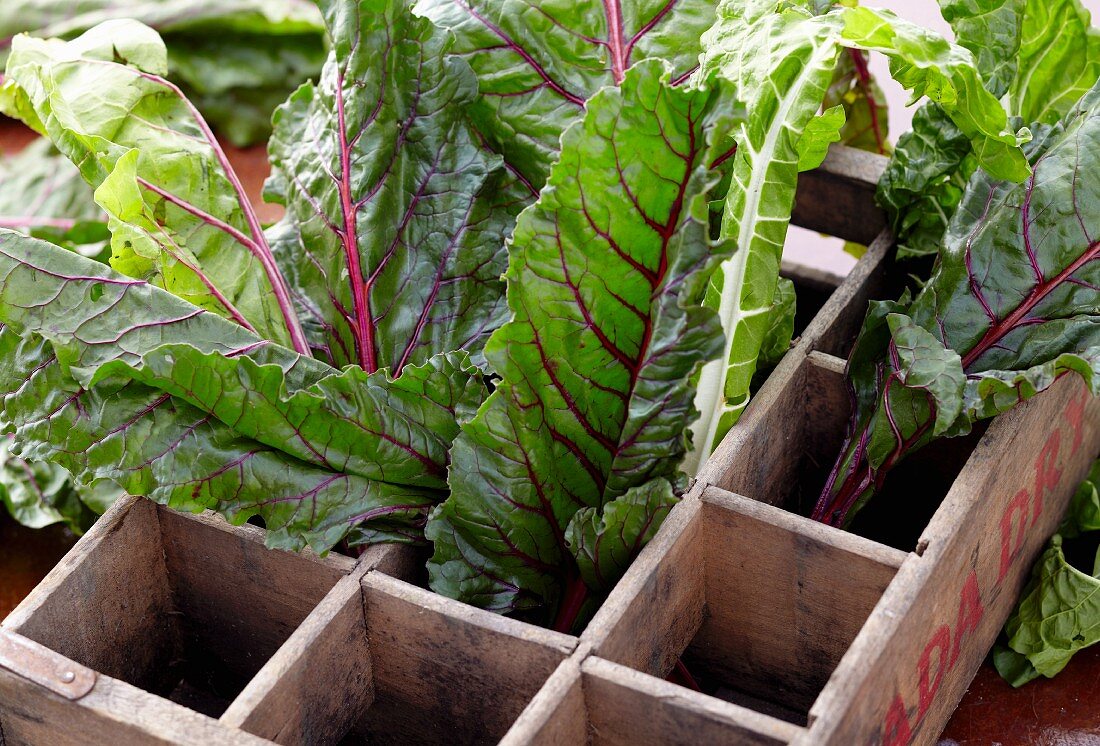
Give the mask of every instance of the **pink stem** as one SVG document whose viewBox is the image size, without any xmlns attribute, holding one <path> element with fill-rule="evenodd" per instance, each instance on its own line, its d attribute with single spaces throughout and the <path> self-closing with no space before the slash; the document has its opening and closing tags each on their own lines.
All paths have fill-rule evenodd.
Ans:
<svg viewBox="0 0 1100 746">
<path fill-rule="evenodd" d="M 32 216 L 0 216 L 0 228 L 10 228 L 14 229 L 36 227 L 50 227 L 64 230 L 68 230 L 72 228 L 76 225 L 77 221 L 71 219 L 55 218 L 47 218 Z"/>
</svg>

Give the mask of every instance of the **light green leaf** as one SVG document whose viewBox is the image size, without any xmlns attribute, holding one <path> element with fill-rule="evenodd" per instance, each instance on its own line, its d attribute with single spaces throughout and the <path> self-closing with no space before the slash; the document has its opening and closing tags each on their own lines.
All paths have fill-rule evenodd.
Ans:
<svg viewBox="0 0 1100 746">
<path fill-rule="evenodd" d="M 845 114 L 844 107 L 838 104 L 827 109 L 819 115 L 810 120 L 797 144 L 798 156 L 797 168 L 799 172 L 815 169 L 820 166 L 826 157 L 830 144 L 841 141 L 841 129 L 845 123 Z"/>
<path fill-rule="evenodd" d="M 1000 177 L 1022 181 L 1030 170 L 1018 145 L 1029 133 L 1018 136 L 1009 129 L 1006 114 L 995 98 L 983 89 L 969 52 L 889 13 L 860 7 L 837 7 L 820 16 L 796 3 L 777 6 L 769 0 L 725 0 L 718 7 L 718 21 L 703 37 L 704 51 L 696 81 L 702 83 L 715 76 L 730 80 L 749 113 L 737 137 L 737 151 L 722 224 L 722 235 L 734 240 L 739 249 L 723 267 L 724 279 L 719 313 L 727 335 L 724 356 L 702 370 L 696 404 L 702 415 L 694 428 L 696 446 L 689 460 L 689 470 L 698 468 L 721 439 L 746 401 L 767 325 L 784 241 L 792 210 L 801 155 L 800 144 L 824 100 L 842 47 L 881 52 L 890 58 L 892 75 L 918 98 L 924 95 L 939 103 L 972 144 L 983 166 Z"/>
<path fill-rule="evenodd" d="M 37 139 L 16 155 L 0 158 L 0 227 L 20 230 L 65 246 L 79 249 L 87 255 L 100 254 L 109 238 L 104 211 L 93 200 L 92 191 L 83 180 L 78 170 L 45 139 Z"/>
<path fill-rule="evenodd" d="M 218 143 L 203 120 L 175 86 L 162 77 L 167 65 L 165 47 L 154 31 L 133 21 L 106 22 L 70 42 L 17 37 L 14 41 L 0 98 L 3 109 L 38 127 L 79 168 L 85 180 L 96 188 L 96 200 L 111 216 L 113 264 L 130 275 L 149 280 L 194 303 L 229 318 L 267 338 L 308 350 L 285 283 L 275 264 L 256 215 Z"/>
<path fill-rule="evenodd" d="M 72 38 L 105 21 L 130 18 L 156 29 L 167 45 L 171 76 L 220 134 L 239 146 L 259 142 L 271 133 L 271 112 L 303 81 L 319 73 L 326 54 L 322 18 L 312 3 L 295 0 L 27 0 L 0 5 L 0 63 L 16 34 L 26 32 L 38 38 Z"/>
</svg>

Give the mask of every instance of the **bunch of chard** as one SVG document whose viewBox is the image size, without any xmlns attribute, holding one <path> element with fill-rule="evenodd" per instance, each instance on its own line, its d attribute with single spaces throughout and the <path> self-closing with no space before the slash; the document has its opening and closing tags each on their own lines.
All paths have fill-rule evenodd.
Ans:
<svg viewBox="0 0 1100 746">
<path fill-rule="evenodd" d="M 275 114 L 268 195 L 287 209 L 278 225 L 263 227 L 204 118 L 167 75 L 167 49 L 154 31 L 133 21 L 110 21 L 69 42 L 15 38 L 0 95 L 0 106 L 47 136 L 90 185 L 110 231 L 110 266 L 18 233 L 0 232 L 0 418 L 21 459 L 57 461 L 85 485 L 105 480 L 179 509 L 213 508 L 236 521 L 262 516 L 272 546 L 326 550 L 342 540 L 432 542 L 431 586 L 442 593 L 500 611 L 525 611 L 570 630 L 590 597 L 604 593 L 658 526 L 687 483 L 679 464 L 692 448 L 689 427 L 703 404 L 702 459 L 741 406 L 768 329 L 789 328 L 775 319 L 778 260 L 799 170 L 815 167 L 845 131 L 845 105 L 822 106 L 830 91 L 867 83 L 834 81 L 845 48 L 886 52 L 902 84 L 941 103 L 992 174 L 1022 180 L 1029 170 L 1002 107 L 980 85 L 970 54 L 888 14 L 822 2 L 726 2 L 713 17 L 707 3 L 603 2 L 514 13 L 506 2 L 420 2 L 418 16 L 399 0 L 327 0 L 320 5 L 333 44 L 319 81 L 301 86 Z M 721 230 L 711 230 L 711 205 L 724 204 Z"/>
</svg>

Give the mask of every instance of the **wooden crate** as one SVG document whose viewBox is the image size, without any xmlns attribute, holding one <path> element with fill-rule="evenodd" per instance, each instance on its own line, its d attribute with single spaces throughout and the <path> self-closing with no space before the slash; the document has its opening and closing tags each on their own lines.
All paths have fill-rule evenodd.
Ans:
<svg viewBox="0 0 1100 746">
<path fill-rule="evenodd" d="M 0 743 L 334 744 L 338 743 L 681 744 L 928 744 L 935 740 L 1010 611 L 1033 560 L 1100 446 L 1100 407 L 1072 377 L 967 438 L 931 445 L 898 468 L 884 490 L 896 499 L 872 502 L 849 533 L 802 518 L 839 446 L 850 409 L 842 369 L 870 298 L 897 297 L 905 275 L 889 261 L 893 243 L 871 198 L 885 159 L 841 148 L 800 181 L 795 223 L 872 246 L 846 279 L 785 265 L 806 298 L 824 302 L 685 497 L 579 637 L 558 634 L 434 595 L 421 587 L 423 557 L 399 547 L 376 547 L 357 563 L 339 556 L 292 555 L 263 549 L 261 529 L 231 526 L 212 516 L 184 516 L 132 498 L 115 507 L 0 628 Z M 680 657 L 710 694 L 693 691 L 664 680 Z M 908 506 L 888 521 L 876 513 L 876 504 Z"/>
</svg>

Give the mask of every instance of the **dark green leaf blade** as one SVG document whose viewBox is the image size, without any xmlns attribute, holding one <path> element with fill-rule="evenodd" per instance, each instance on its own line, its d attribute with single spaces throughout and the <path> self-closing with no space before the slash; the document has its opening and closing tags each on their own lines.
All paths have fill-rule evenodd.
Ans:
<svg viewBox="0 0 1100 746">
<path fill-rule="evenodd" d="M 421 521 L 428 506 L 442 497 L 448 449 L 462 419 L 468 418 L 485 396 L 480 374 L 459 355 L 437 357 L 393 380 L 385 372 L 369 375 L 356 366 L 341 372 L 254 336 L 243 328 L 140 281 L 128 279 L 95 262 L 16 233 L 0 231 L 0 318 L 9 334 L 3 418 L 27 459 L 54 458 L 86 483 L 108 477 L 135 494 L 147 494 L 176 508 L 211 507 L 241 519 L 260 511 L 280 545 L 328 548 L 356 523 L 372 517 Z"/>
<path fill-rule="evenodd" d="M 649 57 L 671 61 L 676 79 L 683 79 L 698 65 L 699 37 L 714 19 L 714 4 L 708 0 L 591 0 L 557 5 L 528 3 L 521 0 L 420 0 L 415 9 L 456 34 L 457 42 L 454 52 L 470 62 L 482 87 L 470 114 L 481 132 L 536 191 L 541 188 L 559 151 L 559 139 L 570 124 L 583 116 L 585 101 L 603 86 L 619 84 L 630 65 Z"/>
<path fill-rule="evenodd" d="M 420 364 L 438 352 L 466 349 L 479 358 L 486 338 L 507 317 L 500 276 L 506 263 L 503 243 L 523 202 L 496 156 L 484 150 L 466 119 L 466 110 L 476 96 L 477 82 L 465 61 L 447 55 L 452 42 L 447 31 L 411 14 L 403 0 L 376 0 L 351 4 L 330 0 L 321 3 L 335 45 L 318 84 L 303 85 L 276 114 L 271 149 L 274 171 L 266 192 L 287 207 L 286 217 L 271 232 L 311 328 L 315 330 L 312 342 L 335 366 L 357 363 L 369 372 L 388 367 L 397 375 L 407 365 Z"/>
<path fill-rule="evenodd" d="M 630 490 L 604 505 L 602 512 L 589 506 L 576 512 L 565 531 L 565 540 L 582 578 L 588 587 L 604 593 L 609 592 L 645 544 L 654 536 L 669 512 L 679 499 L 671 483 L 664 479 L 656 479 Z"/>
<path fill-rule="evenodd" d="M 508 301 L 515 317 L 490 340 L 486 354 L 503 379 L 473 421 L 464 425 L 452 451 L 451 497 L 433 513 L 426 532 L 436 546 L 429 567 L 432 587 L 441 593 L 499 611 L 552 606 L 573 566 L 563 534 L 576 512 L 587 507 L 597 511 L 632 489 L 657 479 L 673 480 L 688 443 L 685 428 L 693 417 L 691 376 L 700 363 L 718 352 L 720 337 L 715 314 L 701 305 L 707 275 L 730 247 L 712 245 L 708 235 L 707 196 L 717 176 L 706 168 L 721 127 L 714 123 L 716 94 L 672 88 L 662 63 L 650 60 L 628 71 L 620 88 L 605 88 L 588 103 L 586 117 L 563 135 L 563 150 L 538 203 L 521 215 L 510 249 Z"/>
</svg>

